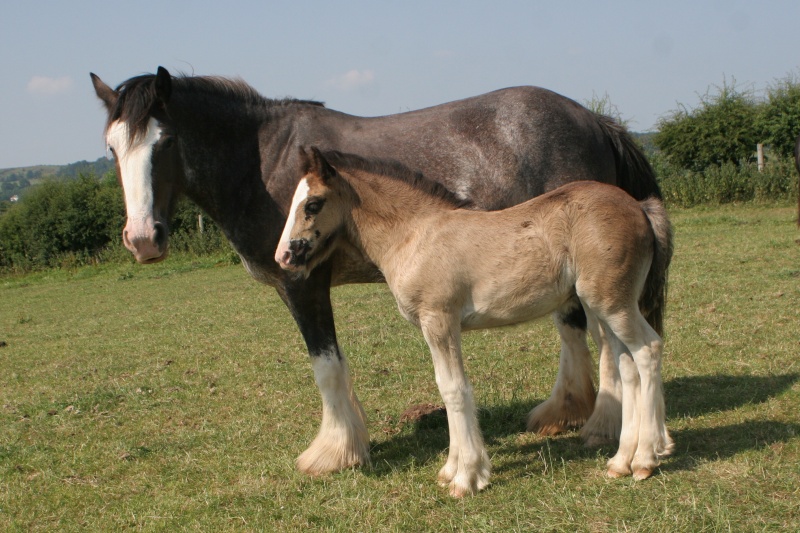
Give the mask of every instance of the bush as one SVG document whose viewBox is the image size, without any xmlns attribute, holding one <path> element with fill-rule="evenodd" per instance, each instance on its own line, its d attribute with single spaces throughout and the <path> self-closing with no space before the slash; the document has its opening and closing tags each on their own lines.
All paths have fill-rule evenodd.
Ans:
<svg viewBox="0 0 800 533">
<path fill-rule="evenodd" d="M 665 202 L 669 205 L 688 207 L 704 204 L 716 205 L 726 203 L 756 201 L 794 201 L 798 194 L 798 180 L 793 161 L 789 158 L 777 156 L 770 157 L 762 172 L 758 172 L 757 163 L 727 163 L 711 166 L 702 171 L 684 169 L 671 164 L 662 155 L 655 155 L 652 159 L 653 164 Z"/>
<path fill-rule="evenodd" d="M 32 188 L 20 202 L 12 205 L 0 217 L 0 270 L 26 271 L 50 267 L 70 268 L 86 264 L 108 261 L 130 260 L 131 254 L 121 244 L 121 233 L 125 223 L 125 209 L 122 191 L 113 172 L 101 179 L 82 175 L 73 180 L 47 182 Z M 181 200 L 178 205 L 170 227 L 170 251 L 194 255 L 231 254 L 231 248 L 221 231 L 208 217 L 204 217 L 204 231 L 200 233 L 197 222 L 200 210 L 188 200 Z"/>
<path fill-rule="evenodd" d="M 720 167 L 730 164 L 736 165 L 751 160 L 757 146 L 762 139 L 758 119 L 760 109 L 751 93 L 738 90 L 726 83 L 718 89 L 717 94 L 707 94 L 702 97 L 699 108 L 690 110 L 682 106 L 667 117 L 660 120 L 658 126 L 659 131 L 654 138 L 654 142 L 672 165 L 693 171 L 701 171 L 714 166 Z"/>
<path fill-rule="evenodd" d="M 118 235 L 124 221 L 124 207 L 119 188 L 112 175 L 100 180 L 92 176 L 82 176 L 75 180 L 67 181 L 48 181 L 34 188 L 19 202 L 10 207 L 0 220 L 0 267 L 26 270 L 39 267 L 58 266 L 64 253 L 73 254 L 77 261 L 84 261 L 107 245 L 114 234 Z"/>
<path fill-rule="evenodd" d="M 767 88 L 767 100 L 762 106 L 759 121 L 763 142 L 770 146 L 774 152 L 786 157 L 792 157 L 797 138 L 800 133 L 800 84 L 795 76 L 791 75 Z"/>
</svg>

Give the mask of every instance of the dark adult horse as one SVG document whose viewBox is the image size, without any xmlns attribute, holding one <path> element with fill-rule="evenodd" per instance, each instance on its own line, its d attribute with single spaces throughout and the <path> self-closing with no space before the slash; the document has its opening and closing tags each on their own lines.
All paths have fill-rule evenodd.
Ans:
<svg viewBox="0 0 800 533">
<path fill-rule="evenodd" d="M 244 82 L 212 77 L 173 77 L 162 67 L 155 74 L 131 78 L 113 90 L 92 73 L 94 89 L 107 108 L 106 141 L 114 155 L 124 192 L 128 218 L 123 233 L 123 242 L 140 263 L 154 263 L 166 257 L 169 219 L 177 197 L 185 193 L 218 223 L 254 278 L 275 287 L 295 319 L 307 345 L 322 398 L 323 414 L 319 435 L 298 460 L 298 469 L 314 475 L 369 461 L 369 445 L 364 414 L 353 391 L 346 361 L 337 343 L 329 292 L 332 284 L 381 281 L 378 270 L 352 251 L 339 253 L 305 280 L 294 280 L 281 271 L 273 257 L 297 183 L 302 177 L 299 146 L 310 145 L 358 154 L 364 157 L 396 160 L 438 182 L 482 209 L 499 209 L 522 202 L 571 181 L 588 179 L 616 184 L 638 199 L 660 195 L 651 167 L 622 127 L 553 92 L 533 87 L 511 88 L 422 110 L 377 118 L 360 118 L 333 111 L 314 101 L 265 99 Z M 586 317 L 578 304 L 570 312 L 553 316 L 562 340 L 560 368 L 552 396 L 529 414 L 528 429 L 552 434 L 586 421 L 582 432 L 588 443 L 618 438 L 621 424 L 620 380 L 608 350 L 601 349 L 599 391 L 595 402 L 591 359 L 586 340 Z M 642 303 L 645 312 L 661 316 L 664 294 Z"/>
</svg>

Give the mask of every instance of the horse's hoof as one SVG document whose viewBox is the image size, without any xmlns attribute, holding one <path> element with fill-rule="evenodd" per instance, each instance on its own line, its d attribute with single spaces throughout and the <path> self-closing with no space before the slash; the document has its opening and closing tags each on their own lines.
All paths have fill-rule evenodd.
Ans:
<svg viewBox="0 0 800 533">
<path fill-rule="evenodd" d="M 473 496 L 478 493 L 478 488 L 469 484 L 462 484 L 454 482 L 450 483 L 450 488 L 449 493 L 451 497 L 460 499 L 466 496 Z"/>
<path fill-rule="evenodd" d="M 624 477 L 625 477 L 631 473 L 625 473 L 619 472 L 611 468 L 608 468 L 606 474 L 609 478 L 618 479 Z"/>
<path fill-rule="evenodd" d="M 654 470 L 650 468 L 637 468 L 633 473 L 633 478 L 638 481 L 640 481 L 649 478 L 652 474 Z"/>
</svg>

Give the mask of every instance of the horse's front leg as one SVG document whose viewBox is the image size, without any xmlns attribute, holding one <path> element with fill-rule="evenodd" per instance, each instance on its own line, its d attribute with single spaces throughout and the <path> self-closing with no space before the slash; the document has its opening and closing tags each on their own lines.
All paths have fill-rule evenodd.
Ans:
<svg viewBox="0 0 800 533">
<path fill-rule="evenodd" d="M 330 298 L 330 265 L 322 265 L 313 271 L 308 279 L 300 281 L 289 280 L 278 291 L 290 310 L 299 327 L 308 348 L 315 379 L 322 398 L 322 420 L 319 433 L 307 450 L 299 456 L 296 463 L 299 470 L 310 475 L 318 475 L 339 470 L 369 462 L 369 442 L 365 414 L 354 392 L 347 362 L 337 342 Z"/>
<path fill-rule="evenodd" d="M 437 315 L 421 319 L 422 331 L 431 350 L 434 364 L 436 382 L 447 410 L 450 444 L 447 462 L 439 472 L 438 479 L 443 486 L 449 486 L 451 496 L 458 497 L 474 494 L 486 487 L 489 483 L 490 463 L 478 424 L 472 388 L 465 374 L 461 354 L 460 325 L 455 317 Z"/>
</svg>

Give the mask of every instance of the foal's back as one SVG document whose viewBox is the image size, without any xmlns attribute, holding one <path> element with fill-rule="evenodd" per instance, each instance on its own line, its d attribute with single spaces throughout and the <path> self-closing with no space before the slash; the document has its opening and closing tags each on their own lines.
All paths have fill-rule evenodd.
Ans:
<svg viewBox="0 0 800 533">
<path fill-rule="evenodd" d="M 398 299 L 418 309 L 405 309 L 408 314 L 431 312 L 443 306 L 461 310 L 463 328 L 478 328 L 505 325 L 545 315 L 564 305 L 577 292 L 605 307 L 612 304 L 609 298 L 636 302 L 642 288 L 652 254 L 653 236 L 649 223 L 638 202 L 619 188 L 595 182 L 582 181 L 573 183 L 514 207 L 492 212 L 462 210 L 444 211 L 438 220 L 426 222 L 411 259 L 402 267 L 403 275 L 394 284 L 393 292 L 407 295 Z M 610 297 L 606 287 L 622 288 Z"/>
</svg>

